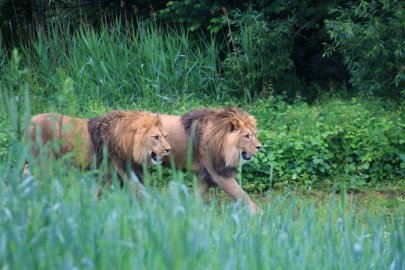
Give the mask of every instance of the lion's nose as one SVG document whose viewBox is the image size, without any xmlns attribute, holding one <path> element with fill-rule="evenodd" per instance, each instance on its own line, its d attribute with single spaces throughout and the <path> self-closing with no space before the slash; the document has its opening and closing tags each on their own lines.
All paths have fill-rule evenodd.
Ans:
<svg viewBox="0 0 405 270">
<path fill-rule="evenodd" d="M 165 149 L 166 153 L 169 154 L 170 153 L 170 149 Z"/>
<path fill-rule="evenodd" d="M 256 149 L 259 151 L 261 147 L 262 146 L 256 146 Z"/>
</svg>

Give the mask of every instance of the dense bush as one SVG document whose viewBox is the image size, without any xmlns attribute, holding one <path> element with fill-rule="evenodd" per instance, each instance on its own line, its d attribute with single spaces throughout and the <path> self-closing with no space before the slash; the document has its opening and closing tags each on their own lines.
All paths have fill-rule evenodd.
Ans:
<svg viewBox="0 0 405 270">
<path fill-rule="evenodd" d="M 297 104 L 292 106 L 281 103 L 275 106 L 267 102 L 258 105 L 254 112 L 257 116 L 261 125 L 260 139 L 263 143 L 263 149 L 255 160 L 245 169 L 249 187 L 266 189 L 272 184 L 289 186 L 297 184 L 303 187 L 309 187 L 320 184 L 331 185 L 327 181 L 339 179 L 346 179 L 352 187 L 360 188 L 364 185 L 369 184 L 373 185 L 384 180 L 394 181 L 402 181 L 405 176 L 405 142 L 403 138 L 404 126 L 401 111 L 391 112 L 386 112 L 378 101 L 354 100 L 350 102 L 330 101 L 322 105 L 310 107 L 304 104 Z"/>
<path fill-rule="evenodd" d="M 338 17 L 334 20 L 329 20 L 326 25 L 329 34 L 333 41 L 333 45 L 329 47 L 326 53 L 328 55 L 335 50 L 342 54 L 351 76 L 350 81 L 357 91 L 370 95 L 373 94 L 394 98 L 398 98 L 405 95 L 405 73 L 404 69 L 405 55 L 405 25 L 404 21 L 405 13 L 405 5 L 403 1 L 395 0 L 375 0 L 371 1 L 363 1 L 353 4 L 349 7 L 344 9 L 340 8 L 332 11 Z"/>
<path fill-rule="evenodd" d="M 266 1 L 160 1 L 137 1 L 133 0 L 121 1 L 96 0 L 76 1 L 64 0 L 48 1 L 42 0 L 17 2 L 9 0 L 1 0 L 0 5 L 0 39 L 10 48 L 34 41 L 45 32 L 52 35 L 54 30 L 51 26 L 64 25 L 60 39 L 69 40 L 75 36 L 72 32 L 90 28 L 102 38 L 105 34 L 106 28 L 112 28 L 118 19 L 125 30 L 142 28 L 143 21 L 152 21 L 161 27 L 159 36 L 165 33 L 173 34 L 168 25 L 174 28 L 183 27 L 191 36 L 190 40 L 209 40 L 219 55 L 214 66 L 211 61 L 208 67 L 217 69 L 224 77 L 226 89 L 248 99 L 273 93 L 292 99 L 298 96 L 303 97 L 308 101 L 315 101 L 326 92 L 345 92 L 374 94 L 394 98 L 402 97 L 401 92 L 404 88 L 404 74 L 402 64 L 404 60 L 404 30 L 403 17 L 404 4 L 400 1 L 381 0 L 348 2 L 339 0 L 315 1 L 311 0 L 297 1 L 284 0 Z M 45 44 L 44 54 L 53 47 Z M 128 68 L 131 72 L 139 70 Z M 38 35 L 37 28 L 42 28 Z M 181 44 L 172 43 L 175 47 Z M 118 37 L 125 40 L 124 36 Z"/>
<path fill-rule="evenodd" d="M 225 80 L 227 80 L 229 89 L 237 90 L 243 88 L 245 98 L 250 100 L 255 99 L 260 96 L 267 96 L 276 92 L 275 90 L 295 88 L 294 77 L 290 75 L 293 68 L 293 64 L 290 54 L 290 49 L 292 45 L 293 27 L 292 21 L 277 21 L 267 22 L 262 13 L 253 10 L 249 10 L 245 13 L 235 12 L 232 15 L 232 25 L 235 30 L 230 33 L 229 52 L 222 65 Z M 241 94 L 240 90 L 234 94 Z"/>
</svg>

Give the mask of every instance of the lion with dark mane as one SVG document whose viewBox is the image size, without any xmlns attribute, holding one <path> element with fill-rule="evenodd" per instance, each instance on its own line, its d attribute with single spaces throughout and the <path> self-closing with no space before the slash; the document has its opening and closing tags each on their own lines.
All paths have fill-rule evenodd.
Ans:
<svg viewBox="0 0 405 270">
<path fill-rule="evenodd" d="M 208 109 L 195 110 L 181 116 L 165 115 L 161 115 L 163 126 L 168 132 L 167 140 L 173 149 L 171 154 L 177 166 L 184 169 L 188 168 L 187 159 L 189 140 L 192 139 L 191 145 L 193 154 L 192 159 L 191 169 L 199 175 L 199 192 L 202 196 L 210 185 L 216 184 L 234 200 L 241 198 L 250 208 L 255 213 L 258 208 L 251 200 L 238 184 L 235 178 L 235 174 L 238 166 L 250 160 L 259 150 L 261 145 L 257 138 L 256 119 L 252 116 L 238 108 L 234 107 L 228 107 L 220 110 Z M 165 164 L 170 164 L 168 158 L 165 158 Z"/>
<path fill-rule="evenodd" d="M 159 115 L 147 112 L 137 112 L 113 111 L 102 116 L 89 119 L 73 118 L 65 115 L 54 113 L 46 113 L 37 115 L 32 118 L 29 130 L 29 137 L 31 141 L 31 151 L 34 156 L 39 156 L 44 145 L 51 144 L 51 156 L 57 158 L 73 151 L 72 161 L 84 169 L 89 168 L 93 161 L 93 157 L 95 157 L 97 166 L 100 166 L 105 148 L 108 160 L 118 172 L 122 186 L 124 180 L 128 178 L 128 169 L 134 170 L 140 181 L 142 182 L 142 164 L 153 165 L 160 163 L 164 156 L 168 155 L 171 148 L 166 139 L 167 134 L 163 127 Z"/>
</svg>

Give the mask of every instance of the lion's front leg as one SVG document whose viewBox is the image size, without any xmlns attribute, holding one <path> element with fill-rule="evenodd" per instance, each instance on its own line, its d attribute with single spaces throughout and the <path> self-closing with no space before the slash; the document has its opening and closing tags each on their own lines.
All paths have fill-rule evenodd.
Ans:
<svg viewBox="0 0 405 270">
<path fill-rule="evenodd" d="M 260 210 L 258 206 L 254 203 L 253 202 L 245 191 L 240 187 L 235 178 L 227 178 L 217 177 L 217 176 L 213 178 L 214 180 L 222 190 L 228 194 L 231 198 L 235 200 L 242 199 L 244 203 L 248 206 L 251 212 L 256 213 Z"/>
<path fill-rule="evenodd" d="M 251 212 L 254 213 L 260 212 L 260 208 L 254 203 L 253 202 L 248 195 L 239 185 L 234 177 L 224 177 L 217 174 L 211 170 L 206 169 L 210 175 L 213 182 L 215 183 L 226 193 L 234 200 L 242 199 L 244 203 L 248 206 Z"/>
<path fill-rule="evenodd" d="M 200 172 L 199 173 L 198 178 L 197 195 L 201 198 L 202 198 L 204 194 L 205 194 L 209 187 L 215 184 L 213 181 L 211 176 L 205 168 L 201 165 L 199 165 L 203 168 L 200 168 Z"/>
<path fill-rule="evenodd" d="M 142 175 L 143 177 L 142 169 L 137 166 L 138 165 L 133 165 L 132 170 L 133 168 L 134 175 L 137 181 L 133 180 L 131 175 L 126 172 L 130 170 L 132 168 L 127 168 L 129 169 L 125 170 L 121 167 L 123 167 L 122 162 L 121 162 L 117 160 L 112 160 L 112 163 L 120 177 L 121 185 L 125 182 L 128 186 L 129 188 L 139 200 L 145 198 L 144 192 L 141 191 L 145 188 L 143 186 Z"/>
</svg>

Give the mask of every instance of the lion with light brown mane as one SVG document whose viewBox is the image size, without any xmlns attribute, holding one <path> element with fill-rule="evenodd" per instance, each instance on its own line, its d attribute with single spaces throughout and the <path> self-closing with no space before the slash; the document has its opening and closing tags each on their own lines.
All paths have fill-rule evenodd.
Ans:
<svg viewBox="0 0 405 270">
<path fill-rule="evenodd" d="M 89 119 L 73 118 L 65 115 L 54 113 L 46 113 L 37 115 L 32 118 L 29 130 L 29 135 L 31 142 L 31 150 L 34 156 L 39 156 L 44 145 L 51 144 L 52 148 L 51 154 L 53 158 L 58 158 L 68 153 L 74 153 L 71 158 L 73 162 L 84 169 L 89 168 L 93 161 L 93 155 L 96 159 L 97 166 L 100 166 L 103 156 L 103 149 L 107 150 L 107 157 L 120 176 L 121 186 L 123 185 L 123 180 L 128 180 L 128 169 L 134 171 L 142 183 L 142 164 L 153 165 L 161 163 L 164 156 L 168 155 L 171 148 L 166 139 L 167 134 L 163 127 L 159 115 L 147 112 L 134 111 L 130 112 L 120 111 L 113 111 L 102 116 Z"/>
<path fill-rule="evenodd" d="M 238 184 L 235 178 L 235 174 L 238 166 L 250 160 L 252 156 L 258 152 L 261 146 L 257 138 L 256 119 L 252 116 L 238 108 L 234 107 L 228 107 L 220 110 L 208 109 L 195 110 L 181 116 L 167 115 L 161 115 L 163 126 L 167 130 L 168 134 L 167 140 L 173 149 L 170 156 L 172 156 L 177 166 L 183 169 L 187 168 L 187 157 L 189 141 L 192 137 L 193 156 L 191 169 L 199 176 L 199 192 L 202 196 L 210 185 L 216 184 L 234 200 L 241 199 L 247 204 L 252 212 L 256 212 L 258 208 Z M 166 156 L 164 164 L 169 165 L 170 163 Z"/>
</svg>

